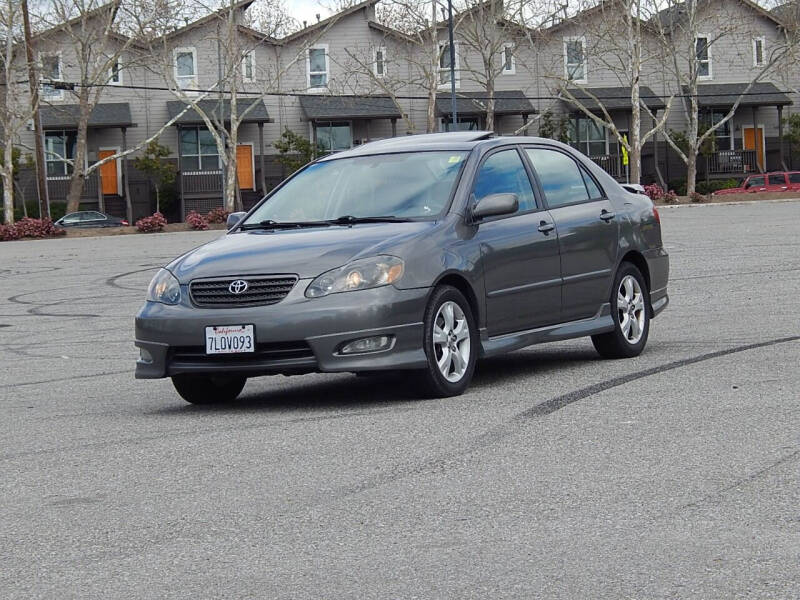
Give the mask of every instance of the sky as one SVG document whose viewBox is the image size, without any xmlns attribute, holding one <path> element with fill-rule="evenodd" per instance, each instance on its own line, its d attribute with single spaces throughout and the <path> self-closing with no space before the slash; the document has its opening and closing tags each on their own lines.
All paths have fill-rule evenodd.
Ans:
<svg viewBox="0 0 800 600">
<path fill-rule="evenodd" d="M 322 20 L 331 15 L 331 11 L 322 6 L 315 0 L 287 0 L 286 5 L 291 15 L 299 22 L 306 21 L 311 24 L 316 21 L 316 14 L 320 13 Z"/>
</svg>

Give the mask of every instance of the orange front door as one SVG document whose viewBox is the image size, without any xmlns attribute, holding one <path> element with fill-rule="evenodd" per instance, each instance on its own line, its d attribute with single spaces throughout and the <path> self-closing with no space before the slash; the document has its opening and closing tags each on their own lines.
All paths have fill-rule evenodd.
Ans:
<svg viewBox="0 0 800 600">
<path fill-rule="evenodd" d="M 237 176 L 240 189 L 250 190 L 254 189 L 253 159 L 252 152 L 252 146 L 248 145 L 238 145 L 236 154 L 237 166 Z"/>
<path fill-rule="evenodd" d="M 100 172 L 102 183 L 102 193 L 105 195 L 118 195 L 118 185 L 117 162 L 116 160 L 112 160 L 101 165 Z M 101 160 L 116 153 L 114 150 L 102 150 L 98 152 L 98 158 Z"/>
<path fill-rule="evenodd" d="M 764 147 L 763 130 L 759 128 L 755 131 L 753 127 L 743 127 L 744 150 L 756 150 L 758 165 L 763 172 L 764 169 Z M 751 165 L 751 170 L 755 170 L 754 165 Z M 757 137 L 754 136 L 754 132 L 757 132 Z"/>
</svg>

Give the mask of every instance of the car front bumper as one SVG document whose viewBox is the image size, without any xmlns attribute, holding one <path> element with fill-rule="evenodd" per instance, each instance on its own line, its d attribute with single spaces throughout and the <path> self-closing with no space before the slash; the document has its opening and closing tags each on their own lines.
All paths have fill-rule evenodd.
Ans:
<svg viewBox="0 0 800 600">
<path fill-rule="evenodd" d="M 141 350 L 135 373 L 136 378 L 149 379 L 192 373 L 232 373 L 249 375 L 286 374 L 313 372 L 354 372 L 375 370 L 425 368 L 426 361 L 422 345 L 422 322 L 429 288 L 399 290 L 392 286 L 335 294 L 320 298 L 309 299 L 303 294 L 311 279 L 299 280 L 287 297 L 277 304 L 257 307 L 222 308 L 198 308 L 190 303 L 187 285 L 181 285 L 182 299 L 180 304 L 172 306 L 148 301 L 135 319 L 135 345 Z M 257 353 L 238 355 L 205 355 L 205 326 L 254 324 Z M 361 354 L 342 355 L 337 352 L 343 344 L 361 338 L 382 335 L 393 336 L 393 343 L 389 349 Z"/>
</svg>

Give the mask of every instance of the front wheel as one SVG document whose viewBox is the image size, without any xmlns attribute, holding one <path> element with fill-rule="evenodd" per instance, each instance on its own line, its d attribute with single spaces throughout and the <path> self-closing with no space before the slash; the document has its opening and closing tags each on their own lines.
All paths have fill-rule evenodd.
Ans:
<svg viewBox="0 0 800 600">
<path fill-rule="evenodd" d="M 610 301 L 615 326 L 613 331 L 603 334 L 592 336 L 593 345 L 600 355 L 606 358 L 629 358 L 637 356 L 644 350 L 649 334 L 650 318 L 647 286 L 643 276 L 635 265 L 625 262 L 620 267 L 616 276 Z"/>
<path fill-rule="evenodd" d="M 179 375 L 171 378 L 176 390 L 183 399 L 192 404 L 203 405 L 231 402 L 237 398 L 246 383 L 246 376 L 190 375 Z"/>
<path fill-rule="evenodd" d="M 477 327 L 468 302 L 460 291 L 450 286 L 441 286 L 434 291 L 426 309 L 424 319 L 423 346 L 428 364 L 426 369 L 418 374 L 420 388 L 424 395 L 431 397 L 445 397 L 459 395 L 465 391 L 473 376 L 478 349 Z"/>
</svg>

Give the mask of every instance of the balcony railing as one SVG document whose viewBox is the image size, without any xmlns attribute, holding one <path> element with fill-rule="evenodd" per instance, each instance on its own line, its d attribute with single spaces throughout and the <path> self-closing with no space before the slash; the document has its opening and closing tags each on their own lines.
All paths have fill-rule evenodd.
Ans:
<svg viewBox="0 0 800 600">
<path fill-rule="evenodd" d="M 56 201 L 62 201 L 66 200 L 68 194 L 70 183 L 70 176 L 50 178 L 47 179 L 49 199 Z M 81 195 L 81 200 L 96 201 L 98 198 L 98 182 L 99 180 L 97 170 L 85 178 L 83 189 Z"/>
<path fill-rule="evenodd" d="M 223 186 L 222 183 L 222 170 L 214 170 L 212 171 L 186 171 L 181 173 L 181 184 L 184 195 L 221 194 Z"/>
<path fill-rule="evenodd" d="M 617 179 L 622 177 L 624 173 L 622 163 L 621 156 L 613 154 L 605 154 L 607 155 L 590 156 L 589 158 L 598 165 L 610 175 Z"/>
<path fill-rule="evenodd" d="M 735 174 L 758 172 L 761 170 L 758 163 L 756 150 L 724 150 L 712 153 L 707 159 L 708 169 L 708 173 L 714 174 L 737 173 Z"/>
</svg>

